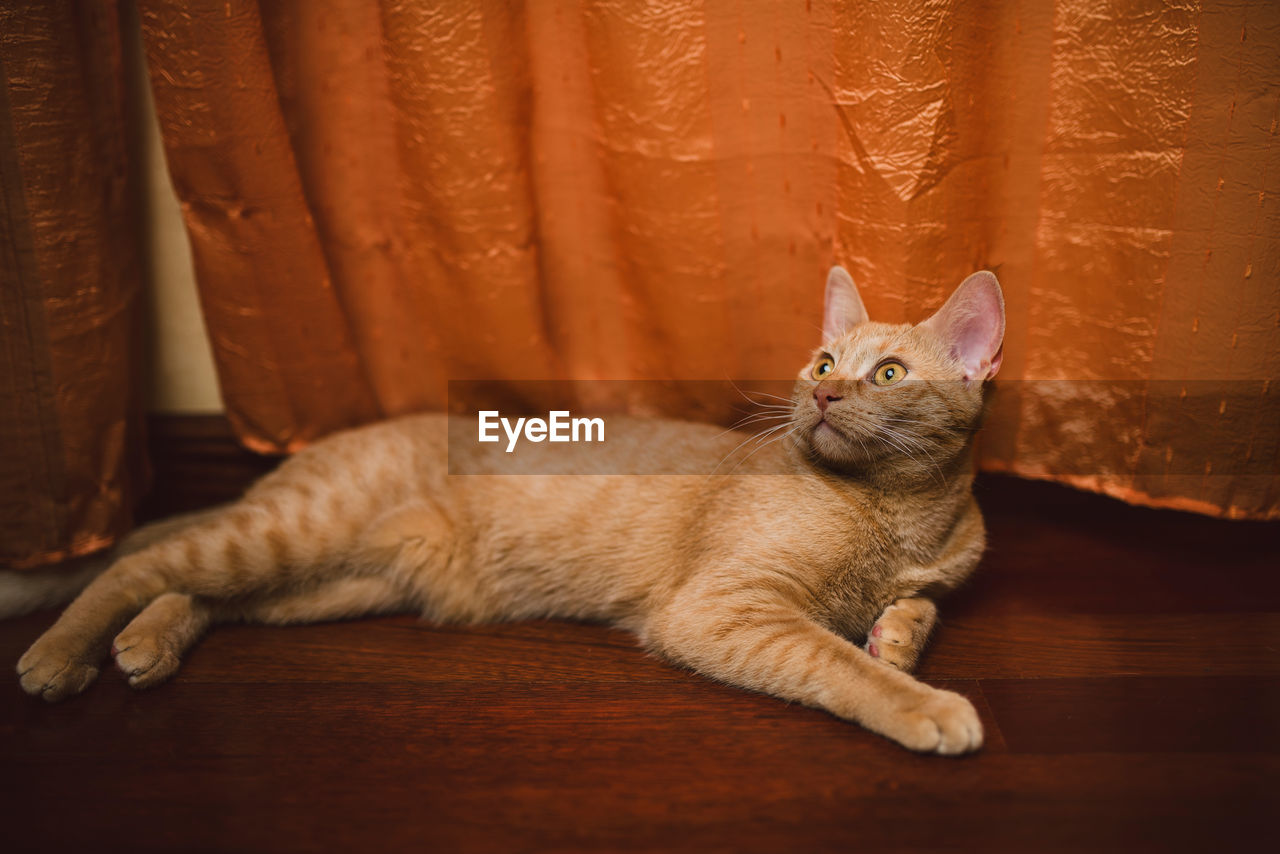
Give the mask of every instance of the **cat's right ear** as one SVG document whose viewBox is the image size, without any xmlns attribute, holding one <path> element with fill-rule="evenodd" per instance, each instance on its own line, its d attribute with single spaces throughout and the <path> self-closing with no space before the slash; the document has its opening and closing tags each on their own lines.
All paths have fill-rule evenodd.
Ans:
<svg viewBox="0 0 1280 854">
<path fill-rule="evenodd" d="M 843 267 L 835 266 L 830 270 L 826 284 L 823 332 L 823 342 L 829 342 L 841 337 L 854 327 L 867 321 L 868 316 L 857 289 L 850 275 Z"/>
</svg>

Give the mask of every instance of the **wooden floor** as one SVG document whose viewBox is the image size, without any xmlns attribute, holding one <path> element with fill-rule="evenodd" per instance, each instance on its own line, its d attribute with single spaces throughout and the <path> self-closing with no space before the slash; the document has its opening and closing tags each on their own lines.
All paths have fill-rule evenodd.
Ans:
<svg viewBox="0 0 1280 854">
<path fill-rule="evenodd" d="M 404 617 L 294 628 L 226 627 L 204 640 L 171 683 L 150 692 L 133 692 L 113 670 L 81 697 L 54 707 L 22 695 L 13 677 L 0 679 L 0 847 L 4 850 L 217 850 L 614 851 L 1097 850 L 1134 851 L 1280 849 L 1280 527 L 1138 509 L 1054 486 L 991 477 L 980 483 L 992 547 L 972 584 L 944 605 L 942 624 L 919 675 L 971 697 L 983 718 L 988 744 L 963 760 L 917 756 L 823 713 L 707 682 L 648 658 L 625 633 L 594 626 L 542 623 L 444 630 Z M 56 616 L 48 611 L 0 625 L 0 658 L 11 663 Z M 235 484 L 234 459 L 195 504 Z"/>
</svg>

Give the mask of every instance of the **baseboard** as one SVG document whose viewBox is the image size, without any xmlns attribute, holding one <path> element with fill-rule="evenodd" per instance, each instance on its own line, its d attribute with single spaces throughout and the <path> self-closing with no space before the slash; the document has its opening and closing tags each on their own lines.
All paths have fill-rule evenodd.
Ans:
<svg viewBox="0 0 1280 854">
<path fill-rule="evenodd" d="M 261 455 L 247 450 L 240 445 L 226 417 L 221 415 L 153 415 L 148 418 L 148 449 L 152 467 L 152 488 L 138 509 L 138 519 L 144 521 L 207 507 L 235 499 L 253 482 L 279 464 L 281 457 Z"/>
</svg>

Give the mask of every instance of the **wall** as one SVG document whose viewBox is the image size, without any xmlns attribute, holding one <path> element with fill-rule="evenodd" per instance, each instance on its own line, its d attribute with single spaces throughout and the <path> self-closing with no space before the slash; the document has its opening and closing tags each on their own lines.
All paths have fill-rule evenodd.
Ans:
<svg viewBox="0 0 1280 854">
<path fill-rule="evenodd" d="M 223 412 L 224 407 L 218 388 L 209 340 L 201 314 L 195 282 L 190 243 L 165 161 L 137 23 L 125 20 L 126 50 L 130 51 L 130 84 L 136 126 L 132 138 L 141 189 L 141 208 L 144 225 L 142 261 L 146 280 L 148 319 L 148 405 L 151 412 L 170 414 L 203 414 Z"/>
</svg>

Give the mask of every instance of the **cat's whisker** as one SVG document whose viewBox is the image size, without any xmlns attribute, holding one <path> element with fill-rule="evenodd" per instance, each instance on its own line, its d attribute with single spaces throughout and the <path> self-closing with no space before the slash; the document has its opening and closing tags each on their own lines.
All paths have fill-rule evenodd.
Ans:
<svg viewBox="0 0 1280 854">
<path fill-rule="evenodd" d="M 757 433 L 750 436 L 741 442 L 726 454 L 725 454 L 708 475 L 713 475 L 717 472 L 721 465 L 736 453 L 744 446 L 751 442 L 756 441 L 773 430 L 778 429 L 785 426 L 785 423 L 772 428 L 767 428 Z"/>
<path fill-rule="evenodd" d="M 879 416 L 880 420 L 898 423 L 923 425 L 932 428 L 936 431 L 941 430 L 959 432 L 975 432 L 980 428 L 954 424 L 956 425 L 940 425 L 930 422 L 915 419 L 899 418 L 887 416 Z"/>
<path fill-rule="evenodd" d="M 854 436 L 862 450 L 864 455 L 871 463 L 873 470 L 875 467 L 875 460 L 864 440 L 863 440 L 861 436 Z"/>
<path fill-rule="evenodd" d="M 759 395 L 766 398 L 782 402 L 782 405 L 791 406 L 793 403 L 790 398 L 785 397 L 762 391 L 753 389 L 746 393 L 751 394 Z M 755 402 L 759 405 L 765 405 L 758 402 Z"/>
<path fill-rule="evenodd" d="M 791 415 L 794 411 L 794 407 L 779 407 L 761 407 L 761 411 L 743 413 L 743 418 L 747 418 L 759 415 Z"/>
<path fill-rule="evenodd" d="M 755 413 L 745 416 L 736 423 L 741 424 L 748 423 L 754 420 L 761 419 L 786 418 L 792 417 L 793 411 L 789 410 L 784 412 L 773 412 Z"/>
<path fill-rule="evenodd" d="M 752 390 L 750 394 L 757 394 L 785 402 L 785 404 L 762 403 L 752 398 L 733 381 L 729 380 L 730 384 L 736 389 L 743 398 L 753 405 L 767 411 L 749 414 L 727 429 L 718 434 L 715 438 L 749 425 L 766 423 L 775 420 L 782 420 L 783 424 L 777 426 L 781 427 L 794 416 L 794 403 L 788 399 L 767 393 Z M 710 473 L 714 474 L 725 461 L 745 445 L 770 434 L 770 430 L 766 430 L 747 438 L 727 454 Z"/>
<path fill-rule="evenodd" d="M 750 402 L 756 405 L 761 406 L 765 405 L 749 397 L 748 394 L 755 394 L 778 401 L 789 407 L 793 405 L 792 399 L 767 392 L 756 390 L 745 391 L 738 386 L 733 380 L 729 380 L 730 383 L 738 393 Z"/>
<path fill-rule="evenodd" d="M 785 410 L 789 411 L 795 408 L 793 405 L 772 404 L 762 403 L 754 403 L 753 405 L 761 409 L 772 410 Z"/>
<path fill-rule="evenodd" d="M 785 422 L 781 424 L 766 428 L 757 433 L 740 443 L 720 460 L 710 474 L 714 475 L 722 465 L 742 448 L 752 442 L 762 442 L 767 445 L 768 441 L 763 441 L 776 432 L 787 427 L 789 422 Z M 750 457 L 761 445 L 750 452 L 745 459 Z M 736 470 L 737 464 L 733 469 Z"/>
<path fill-rule="evenodd" d="M 758 414 L 744 419 L 739 423 L 743 425 L 762 421 L 779 420 L 789 420 L 794 416 L 791 412 L 785 413 L 774 413 Z"/>
<path fill-rule="evenodd" d="M 915 456 L 911 454 L 910 450 L 903 445 L 897 440 L 887 435 L 883 435 L 882 438 L 891 445 L 897 449 L 909 460 L 913 462 L 918 462 Z M 929 470 L 930 476 L 934 474 L 932 470 Z"/>
<path fill-rule="evenodd" d="M 882 437 L 903 452 L 908 459 L 914 462 L 919 462 L 916 456 L 911 453 L 912 448 L 927 457 L 932 468 L 929 476 L 937 478 L 940 484 L 945 486 L 945 475 L 936 460 L 930 452 L 922 438 L 914 434 L 908 434 L 887 425 L 882 425 L 881 432 Z"/>
<path fill-rule="evenodd" d="M 800 428 L 801 424 L 795 424 L 791 429 L 785 433 L 771 438 L 759 445 L 738 462 L 728 474 L 731 474 L 757 452 L 766 446 L 785 439 L 792 435 Z M 775 432 L 779 428 L 773 428 Z"/>
<path fill-rule="evenodd" d="M 789 420 L 792 416 L 790 412 L 786 413 L 766 414 L 758 414 L 746 417 L 725 430 L 717 434 L 714 438 L 720 437 L 749 425 L 782 419 Z"/>
<path fill-rule="evenodd" d="M 774 434 L 790 425 L 790 421 L 779 424 L 764 429 L 753 437 L 756 442 L 762 442 Z"/>
</svg>

